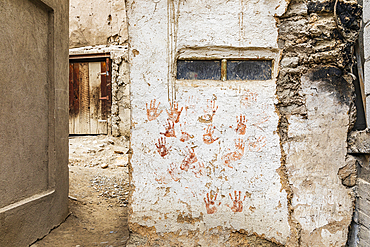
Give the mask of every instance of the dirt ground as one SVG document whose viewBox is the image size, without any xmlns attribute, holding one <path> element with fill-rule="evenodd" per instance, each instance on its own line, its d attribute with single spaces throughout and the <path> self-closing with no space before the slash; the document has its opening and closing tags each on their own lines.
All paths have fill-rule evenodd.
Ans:
<svg viewBox="0 0 370 247">
<path fill-rule="evenodd" d="M 128 212 L 127 208 L 129 188 L 128 164 L 128 159 L 129 143 L 120 138 L 109 137 L 105 136 L 70 136 L 69 141 L 70 152 L 69 159 L 69 167 L 70 183 L 69 202 L 70 214 L 66 221 L 52 231 L 42 239 L 34 243 L 31 247 L 79 247 L 102 246 L 110 247 L 125 246 L 129 235 L 127 223 Z"/>
</svg>

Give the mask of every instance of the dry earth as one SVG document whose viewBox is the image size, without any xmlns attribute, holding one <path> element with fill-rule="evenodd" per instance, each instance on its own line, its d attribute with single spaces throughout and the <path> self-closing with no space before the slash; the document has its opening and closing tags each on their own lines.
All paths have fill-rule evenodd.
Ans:
<svg viewBox="0 0 370 247">
<path fill-rule="evenodd" d="M 31 247 L 79 247 L 102 246 L 110 247 L 125 246 L 129 234 L 127 223 L 128 210 L 127 209 L 129 186 L 128 165 L 127 167 L 128 159 L 129 143 L 120 138 L 109 137 L 105 136 L 71 136 L 69 140 L 70 153 L 69 160 L 70 189 L 69 196 L 69 201 L 70 215 L 65 222 L 53 230 L 46 236 L 42 239 L 34 243 Z"/>
</svg>

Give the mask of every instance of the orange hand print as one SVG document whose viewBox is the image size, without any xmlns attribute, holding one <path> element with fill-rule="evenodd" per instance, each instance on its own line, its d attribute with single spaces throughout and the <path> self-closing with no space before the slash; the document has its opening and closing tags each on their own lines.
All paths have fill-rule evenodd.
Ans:
<svg viewBox="0 0 370 247">
<path fill-rule="evenodd" d="M 198 165 L 198 167 L 194 167 L 194 168 L 198 168 L 194 171 L 193 172 L 195 175 L 195 177 L 199 178 L 205 175 L 205 167 L 203 162 L 199 162 Z"/>
<path fill-rule="evenodd" d="M 146 102 L 147 117 L 149 121 L 155 120 L 162 112 L 163 111 L 162 109 L 159 113 L 157 112 L 160 105 L 160 103 L 159 101 L 158 106 L 155 106 L 156 101 L 155 99 L 151 101 L 150 104 L 149 108 L 148 109 L 148 105 Z"/>
<path fill-rule="evenodd" d="M 188 148 L 188 150 L 186 156 L 182 162 L 180 166 L 180 169 L 183 170 L 188 171 L 191 165 L 197 162 L 198 160 L 193 149 Z"/>
<path fill-rule="evenodd" d="M 166 177 L 162 174 L 159 175 L 155 172 L 154 171 L 155 177 L 155 181 L 156 181 L 160 184 L 167 184 Z"/>
<path fill-rule="evenodd" d="M 237 150 L 233 152 L 231 152 L 227 154 L 222 157 L 223 163 L 225 165 L 229 167 L 229 168 L 233 168 L 231 165 L 232 162 L 235 161 L 240 160 L 244 154 L 244 144 L 243 140 L 239 139 L 237 140 L 235 140 L 235 146 Z"/>
<path fill-rule="evenodd" d="M 234 213 L 238 212 L 242 212 L 243 210 L 243 201 L 245 200 L 246 196 L 246 194 L 243 199 L 242 201 L 241 198 L 241 191 L 239 191 L 239 196 L 238 196 L 236 191 L 234 191 L 234 200 L 231 194 L 230 192 L 229 195 L 232 201 L 233 201 L 233 205 L 231 206 L 227 205 Z"/>
<path fill-rule="evenodd" d="M 207 214 L 214 214 L 217 210 L 215 201 L 216 201 L 218 193 L 217 195 L 217 192 L 212 200 L 212 194 L 210 199 L 209 193 L 208 192 L 206 196 L 207 198 L 208 199 L 204 198 L 204 200 L 206 207 Z M 222 203 L 220 202 L 219 201 L 218 206 Z"/>
<path fill-rule="evenodd" d="M 185 104 L 186 106 L 185 107 L 186 115 L 190 114 L 194 114 L 195 112 L 196 107 L 199 101 L 199 99 L 193 95 L 190 96 L 186 99 Z"/>
<path fill-rule="evenodd" d="M 253 152 L 258 152 L 262 150 L 262 148 L 266 146 L 266 138 L 265 136 L 261 136 L 257 138 L 253 137 L 249 137 L 248 140 L 248 142 L 249 150 Z"/>
<path fill-rule="evenodd" d="M 207 106 L 205 110 L 204 111 L 205 114 L 203 116 L 199 117 L 198 121 L 199 121 L 203 123 L 211 123 L 213 121 L 213 117 L 215 116 L 217 109 L 218 111 L 218 105 L 217 107 L 215 101 L 211 100 L 212 101 L 207 100 Z"/>
<path fill-rule="evenodd" d="M 166 129 L 165 133 L 159 133 L 162 134 L 167 137 L 176 137 L 175 132 L 174 123 L 169 120 L 167 120 L 167 127 L 165 124 L 164 126 Z"/>
<path fill-rule="evenodd" d="M 264 112 L 261 113 L 256 116 L 258 116 L 255 121 L 252 125 L 253 125 L 261 129 L 263 129 L 259 126 L 262 124 L 268 121 L 270 117 L 271 116 L 269 116 Z"/>
<path fill-rule="evenodd" d="M 180 118 L 181 113 L 183 109 L 183 107 L 181 107 L 180 111 L 178 108 L 178 103 L 175 103 L 174 101 L 173 106 L 170 102 L 171 110 L 170 112 L 166 109 L 168 115 L 170 120 L 175 123 L 178 123 Z"/>
<path fill-rule="evenodd" d="M 241 115 L 240 114 L 240 118 L 236 117 L 237 121 L 238 124 L 236 129 L 236 133 L 240 135 L 244 135 L 246 132 L 246 123 L 247 121 L 245 116 Z"/>
<path fill-rule="evenodd" d="M 212 129 L 216 128 L 211 125 L 213 124 L 209 125 L 206 129 L 205 128 L 206 132 L 203 136 L 203 140 L 205 144 L 211 144 L 219 139 L 220 138 L 213 138 L 213 136 L 214 130 Z"/>
<path fill-rule="evenodd" d="M 158 145 L 157 143 L 155 144 L 157 148 L 157 150 L 161 157 L 165 157 L 169 152 L 169 148 L 166 147 L 166 139 L 162 137 L 159 139 L 158 140 Z"/>
<path fill-rule="evenodd" d="M 168 171 L 171 177 L 175 182 L 179 181 L 181 176 L 180 171 L 177 166 L 173 163 L 171 163 L 169 169 L 168 167 Z"/>
<path fill-rule="evenodd" d="M 186 130 L 181 129 L 181 135 L 180 140 L 181 142 L 185 142 L 189 140 L 191 140 L 189 139 L 194 137 L 185 131 Z M 181 123 L 180 125 L 180 129 L 182 127 Z"/>
<path fill-rule="evenodd" d="M 252 92 L 249 90 L 248 89 L 242 97 L 240 103 L 241 101 L 241 105 L 242 105 L 246 108 L 247 108 L 257 102 L 257 98 L 258 94 L 254 92 Z"/>
</svg>

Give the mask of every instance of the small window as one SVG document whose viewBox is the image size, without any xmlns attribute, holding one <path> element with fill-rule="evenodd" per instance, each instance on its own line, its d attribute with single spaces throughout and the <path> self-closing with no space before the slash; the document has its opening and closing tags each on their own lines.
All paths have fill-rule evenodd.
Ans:
<svg viewBox="0 0 370 247">
<path fill-rule="evenodd" d="M 247 60 L 245 61 L 227 61 L 227 80 L 267 80 L 271 79 L 272 69 L 272 60 Z"/>
<path fill-rule="evenodd" d="M 177 79 L 194 80 L 220 80 L 221 78 L 221 61 L 198 60 L 178 60 L 177 63 Z"/>
<path fill-rule="evenodd" d="M 255 80 L 270 80 L 272 77 L 272 60 L 231 60 L 224 59 L 220 60 L 177 60 L 177 79 L 184 80 Z"/>
</svg>

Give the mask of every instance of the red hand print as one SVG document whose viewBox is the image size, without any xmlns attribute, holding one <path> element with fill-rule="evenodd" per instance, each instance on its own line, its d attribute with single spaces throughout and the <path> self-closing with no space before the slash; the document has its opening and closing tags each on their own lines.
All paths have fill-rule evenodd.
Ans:
<svg viewBox="0 0 370 247">
<path fill-rule="evenodd" d="M 169 120 L 166 121 L 168 122 L 167 127 L 165 124 L 164 126 L 166 129 L 165 133 L 159 133 L 165 135 L 167 137 L 176 137 L 175 133 L 174 124 L 174 123 Z"/>
<path fill-rule="evenodd" d="M 248 140 L 248 142 L 249 150 L 253 152 L 258 152 L 262 150 L 262 148 L 266 146 L 266 138 L 265 136 L 261 136 L 257 138 L 253 137 L 249 137 Z"/>
<path fill-rule="evenodd" d="M 158 145 L 157 143 L 155 144 L 157 148 L 157 150 L 161 157 L 165 157 L 169 152 L 170 151 L 169 148 L 166 148 L 166 139 L 164 137 L 160 137 L 162 138 L 158 139 Z"/>
<path fill-rule="evenodd" d="M 244 144 L 243 140 L 239 138 L 236 142 L 235 140 L 235 146 L 239 153 L 240 155 L 241 153 L 240 159 L 244 153 Z"/>
<path fill-rule="evenodd" d="M 234 191 L 234 200 L 231 194 L 230 192 L 229 195 L 232 201 L 233 201 L 233 205 L 231 206 L 227 205 L 234 213 L 238 212 L 242 212 L 243 210 L 243 201 L 245 200 L 246 196 L 246 194 L 243 199 L 242 201 L 241 198 L 241 191 L 239 191 L 239 196 L 238 196 L 236 191 Z"/>
<path fill-rule="evenodd" d="M 188 152 L 187 152 L 186 156 L 182 162 L 180 166 L 180 169 L 183 170 L 188 171 L 191 165 L 198 161 L 198 160 L 193 149 L 188 148 Z"/>
<path fill-rule="evenodd" d="M 199 101 L 200 100 L 193 95 L 192 95 L 188 97 L 185 102 L 186 106 L 185 107 L 186 114 L 187 116 L 189 112 L 191 114 L 195 113 L 195 110 L 197 105 Z"/>
<path fill-rule="evenodd" d="M 217 192 L 213 199 L 209 197 L 209 193 L 207 193 L 206 198 L 207 196 L 207 201 L 205 197 L 204 200 L 206 207 L 207 214 L 214 214 L 217 210 L 216 206 L 212 206 L 215 205 L 215 202 L 217 198 Z M 222 203 L 220 202 L 219 202 L 218 206 Z"/>
<path fill-rule="evenodd" d="M 166 177 L 162 174 L 159 175 L 155 172 L 154 171 L 155 176 L 155 180 L 160 184 L 167 184 L 166 179 Z"/>
<path fill-rule="evenodd" d="M 207 100 L 207 107 L 204 111 L 205 114 L 197 119 L 201 122 L 206 123 L 211 123 L 213 121 L 213 117 L 215 116 L 217 109 L 218 111 L 218 105 L 217 107 L 215 101 L 211 100 L 209 104 L 209 100 Z"/>
<path fill-rule="evenodd" d="M 171 163 L 169 169 L 168 167 L 168 171 L 171 177 L 175 182 L 179 181 L 181 176 L 180 171 L 177 166 L 173 163 Z"/>
<path fill-rule="evenodd" d="M 240 135 L 244 135 L 246 132 L 246 123 L 247 121 L 245 116 L 241 115 L 240 114 L 240 118 L 236 117 L 237 121 L 238 124 L 236 129 L 236 133 Z"/>
<path fill-rule="evenodd" d="M 148 105 L 146 102 L 147 117 L 149 121 L 155 120 L 162 112 L 164 110 L 161 110 L 158 114 L 157 112 L 160 105 L 160 103 L 159 101 L 157 108 L 155 105 L 156 100 L 155 99 L 150 102 L 150 106 L 148 109 Z"/>
<path fill-rule="evenodd" d="M 233 152 L 231 152 L 223 156 L 222 159 L 224 163 L 224 165 L 228 166 L 229 168 L 233 168 L 231 165 L 232 162 L 235 161 L 240 160 L 244 154 L 244 144 L 243 140 L 239 139 L 237 140 L 235 140 L 235 146 L 237 150 Z"/>
<path fill-rule="evenodd" d="M 219 139 L 220 138 L 216 138 L 214 139 L 212 135 L 213 135 L 214 131 L 213 129 L 216 128 L 211 125 L 210 125 L 205 129 L 206 131 L 206 132 L 203 136 L 203 140 L 205 144 L 211 144 Z"/>
<path fill-rule="evenodd" d="M 181 129 L 181 134 L 182 134 L 180 138 L 180 141 L 183 142 L 190 140 L 190 138 L 194 137 L 192 136 L 185 131 L 186 130 Z M 180 129 L 182 127 L 181 123 L 180 125 Z M 184 124 L 186 124 L 185 122 Z"/>
<path fill-rule="evenodd" d="M 166 109 L 168 115 L 170 120 L 175 123 L 178 123 L 180 118 L 181 113 L 183 109 L 183 108 L 182 106 L 180 110 L 178 110 L 178 103 L 176 103 L 174 102 L 173 106 L 170 102 L 171 110 L 170 112 Z"/>
<path fill-rule="evenodd" d="M 254 92 L 252 92 L 248 90 L 247 90 L 243 96 L 242 95 L 241 103 L 243 106 L 247 108 L 256 102 L 257 102 L 257 98 L 258 94 Z"/>
<path fill-rule="evenodd" d="M 199 178 L 205 175 L 205 167 L 203 162 L 199 162 L 198 165 L 198 169 L 195 171 L 192 172 L 195 174 L 195 177 Z"/>
</svg>

